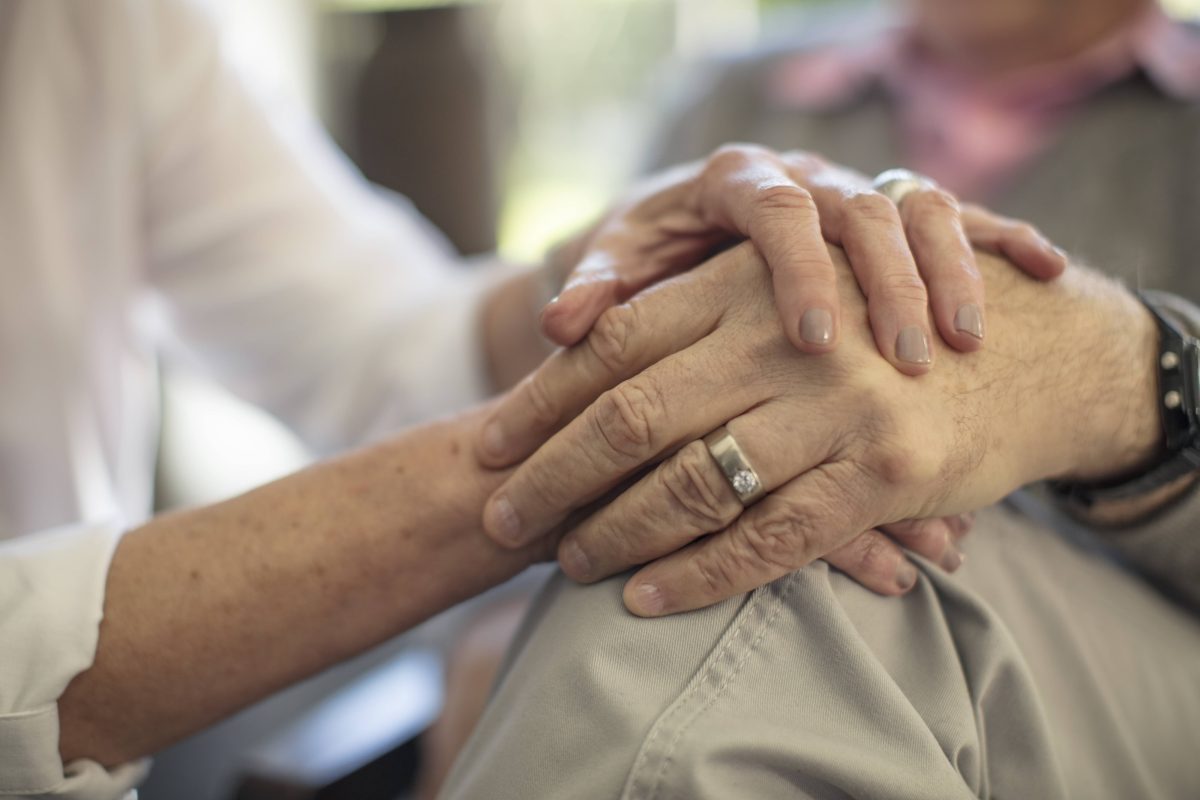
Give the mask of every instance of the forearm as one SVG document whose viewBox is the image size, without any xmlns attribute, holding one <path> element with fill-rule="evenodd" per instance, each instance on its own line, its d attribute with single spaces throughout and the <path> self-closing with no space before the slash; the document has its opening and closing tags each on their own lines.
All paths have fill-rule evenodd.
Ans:
<svg viewBox="0 0 1200 800">
<path fill-rule="evenodd" d="M 378 446 L 312 468 L 224 503 L 160 518 L 129 534 L 118 548 L 108 578 L 104 619 L 94 665 L 71 683 L 59 703 L 63 759 L 88 757 L 110 765 L 148 754 L 280 688 L 361 651 L 520 571 L 531 559 L 531 552 L 509 553 L 491 545 L 476 524 L 484 500 L 501 476 L 480 473 L 472 456 L 473 420 L 433 424 Z"/>
</svg>

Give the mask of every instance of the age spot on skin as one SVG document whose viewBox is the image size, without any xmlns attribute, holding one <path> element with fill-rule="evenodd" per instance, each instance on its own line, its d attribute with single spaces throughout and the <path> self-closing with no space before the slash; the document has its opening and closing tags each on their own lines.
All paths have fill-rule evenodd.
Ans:
<svg viewBox="0 0 1200 800">
<path fill-rule="evenodd" d="M 452 456 L 458 456 L 461 451 L 461 444 L 456 440 L 451 442 L 450 447 L 450 452 Z"/>
<path fill-rule="evenodd" d="M 201 574 L 199 570 L 191 569 L 189 575 L 190 579 L 193 581 L 199 581 L 201 578 Z"/>
</svg>

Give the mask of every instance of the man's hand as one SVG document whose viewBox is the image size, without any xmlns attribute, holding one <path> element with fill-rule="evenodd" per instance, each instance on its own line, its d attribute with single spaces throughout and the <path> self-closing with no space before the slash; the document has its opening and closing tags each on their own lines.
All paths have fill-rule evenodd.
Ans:
<svg viewBox="0 0 1200 800">
<path fill-rule="evenodd" d="M 509 396 L 489 422 L 500 434 L 483 437 L 485 462 L 498 466 L 523 458 L 552 430 L 562 430 L 525 462 L 487 504 L 484 527 L 496 540 L 512 545 L 535 539 L 578 509 L 635 479 L 626 490 L 579 525 L 559 546 L 562 567 L 576 579 L 593 580 L 657 559 L 632 577 L 625 601 L 634 613 L 654 615 L 701 607 L 765 583 L 822 556 L 838 553 L 859 534 L 887 523 L 955 514 L 988 505 L 1023 484 L 1051 476 L 1094 479 L 1133 470 L 1153 455 L 1158 441 L 1153 364 L 1156 335 L 1148 314 L 1127 292 L 1105 279 L 1077 268 L 1053 284 L 1037 284 L 995 259 L 982 258 L 997 345 L 968 358 L 944 349 L 945 367 L 914 381 L 898 373 L 879 357 L 866 326 L 867 306 L 840 252 L 832 251 L 844 313 L 853 321 L 837 354 L 815 359 L 796 352 L 777 325 L 769 271 L 753 248 L 742 246 L 606 312 L 583 344 L 557 354 Z M 699 438 L 723 424 L 734 435 L 771 494 L 745 512 Z M 860 552 L 880 574 L 901 569 L 896 554 L 866 545 Z"/>
<path fill-rule="evenodd" d="M 913 191 L 897 206 L 872 188 L 869 178 L 804 152 L 780 154 L 753 145 L 729 145 L 703 161 L 679 167 L 651 178 L 594 228 L 563 247 L 553 259 L 573 269 L 560 296 L 545 309 L 541 323 L 547 336 L 560 345 L 571 346 L 584 337 L 605 309 L 626 300 L 645 287 L 704 261 L 717 249 L 744 238 L 752 239 L 770 267 L 779 317 L 788 340 L 801 352 L 828 353 L 837 345 L 843 312 L 839 303 L 836 273 L 827 251 L 827 242 L 842 246 L 868 304 L 870 323 L 879 352 L 901 371 L 916 376 L 932 366 L 930 309 L 942 339 L 960 352 L 978 351 L 985 337 L 984 290 L 971 245 L 1006 256 L 1029 274 L 1044 279 L 1057 277 L 1066 266 L 1065 256 L 1029 225 L 1002 218 L 974 205 L 960 208 L 954 197 L 937 188 Z"/>
</svg>

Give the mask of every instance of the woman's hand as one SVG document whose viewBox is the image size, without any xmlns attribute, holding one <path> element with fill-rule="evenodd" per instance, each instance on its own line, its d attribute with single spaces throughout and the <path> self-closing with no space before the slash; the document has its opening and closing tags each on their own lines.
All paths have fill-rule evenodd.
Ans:
<svg viewBox="0 0 1200 800">
<path fill-rule="evenodd" d="M 730 145 L 717 151 L 705 161 L 682 166 L 652 178 L 594 228 L 557 250 L 551 260 L 571 270 L 560 295 L 543 311 L 543 331 L 554 342 L 568 347 L 582 339 L 605 310 L 630 298 L 642 289 L 705 260 L 717 250 L 743 238 L 751 238 L 771 268 L 777 306 L 787 338 L 802 352 L 821 353 L 833 350 L 838 343 L 842 314 L 826 242 L 843 246 L 868 305 L 870 323 L 879 352 L 904 374 L 921 374 L 932 366 L 929 307 L 942 339 L 963 353 L 981 348 L 985 333 L 983 288 L 971 245 L 1004 255 L 1031 276 L 1051 280 L 1065 269 L 1066 258 L 1031 226 L 1002 218 L 975 206 L 960 207 L 954 198 L 936 187 L 912 192 L 897 206 L 873 189 L 868 178 L 805 153 L 777 154 L 760 146 Z"/>
</svg>

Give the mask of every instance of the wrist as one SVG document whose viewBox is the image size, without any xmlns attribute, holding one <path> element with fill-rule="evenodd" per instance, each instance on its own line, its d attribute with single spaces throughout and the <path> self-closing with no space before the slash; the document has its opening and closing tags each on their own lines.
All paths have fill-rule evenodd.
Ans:
<svg viewBox="0 0 1200 800">
<path fill-rule="evenodd" d="M 1135 475 L 1153 465 L 1161 455 L 1163 443 L 1157 392 L 1157 367 L 1159 336 L 1152 316 L 1138 299 L 1114 281 L 1076 270 L 1082 302 L 1075 302 L 1074 347 L 1083 369 L 1074 371 L 1082 377 L 1076 389 L 1063 399 L 1064 422 L 1056 426 L 1069 437 L 1062 448 L 1067 457 L 1062 467 L 1053 477 L 1079 482 L 1111 482 Z"/>
<path fill-rule="evenodd" d="M 1053 282 L 1046 283 L 1027 278 L 1004 261 L 980 256 L 979 263 L 988 287 L 988 316 L 992 329 L 987 350 L 961 360 L 966 372 L 981 371 L 970 383 L 985 386 L 994 403 L 995 425 L 991 435 L 1012 488 L 1047 479 L 1094 482 L 1120 478 L 1152 464 L 1163 442 L 1156 398 L 1158 336 L 1153 318 L 1139 300 L 1114 280 L 1075 265 Z"/>
<path fill-rule="evenodd" d="M 487 470 L 478 464 L 475 451 L 486 408 L 418 428 L 364 453 L 359 479 L 370 483 L 379 494 L 374 512 L 376 536 L 383 542 L 374 552 L 386 553 L 377 566 L 386 574 L 387 594 L 404 614 L 415 596 L 426 606 L 442 610 L 511 578 L 533 564 L 553 558 L 555 542 L 546 539 L 514 551 L 497 546 L 482 530 L 483 505 L 512 471 Z M 421 619 L 405 619 L 406 624 L 414 624 Z"/>
</svg>

